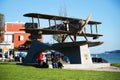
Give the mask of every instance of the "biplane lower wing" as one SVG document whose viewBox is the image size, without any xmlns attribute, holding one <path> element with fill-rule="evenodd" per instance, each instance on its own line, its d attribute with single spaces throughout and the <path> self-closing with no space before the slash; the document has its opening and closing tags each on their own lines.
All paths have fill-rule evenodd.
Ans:
<svg viewBox="0 0 120 80">
<path fill-rule="evenodd" d="M 60 43 L 56 43 L 51 46 L 56 47 L 60 47 L 58 48 L 66 47 L 75 46 L 79 46 L 88 44 L 89 47 L 92 47 L 97 46 L 103 44 L 103 42 L 98 42 L 100 41 L 96 42 L 86 41 L 79 41 L 77 42 L 70 42 Z"/>
<path fill-rule="evenodd" d="M 30 33 L 34 34 L 32 33 L 37 34 L 41 34 L 48 35 L 61 34 L 67 34 L 72 36 L 73 35 L 80 36 L 84 36 L 84 34 L 88 37 L 97 37 L 102 36 L 104 35 L 96 34 L 86 33 L 82 34 L 84 33 L 78 34 L 80 33 L 75 34 L 77 33 L 72 33 L 69 31 L 58 30 L 44 29 L 32 29 L 34 28 L 30 29 L 31 28 L 27 29 L 20 29 L 23 30 L 27 33 Z"/>
</svg>

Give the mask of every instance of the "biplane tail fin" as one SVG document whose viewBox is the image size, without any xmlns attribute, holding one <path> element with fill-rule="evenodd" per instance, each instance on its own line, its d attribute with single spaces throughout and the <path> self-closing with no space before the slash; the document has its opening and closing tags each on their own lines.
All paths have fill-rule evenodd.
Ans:
<svg viewBox="0 0 120 80">
<path fill-rule="evenodd" d="M 82 33 L 83 30 L 90 20 L 92 16 L 92 14 L 89 14 L 89 15 L 86 20 L 81 20 L 79 21 L 80 25 L 81 29 L 80 27 L 79 33 Z"/>
</svg>

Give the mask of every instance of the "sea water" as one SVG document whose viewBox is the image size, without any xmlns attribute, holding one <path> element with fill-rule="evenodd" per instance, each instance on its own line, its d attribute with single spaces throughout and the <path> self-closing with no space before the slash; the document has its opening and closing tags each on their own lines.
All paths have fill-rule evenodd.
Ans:
<svg viewBox="0 0 120 80">
<path fill-rule="evenodd" d="M 119 63 L 120 63 L 120 53 L 102 53 L 98 54 L 91 54 L 92 57 L 97 57 L 102 58 L 108 61 L 108 62 Z"/>
</svg>

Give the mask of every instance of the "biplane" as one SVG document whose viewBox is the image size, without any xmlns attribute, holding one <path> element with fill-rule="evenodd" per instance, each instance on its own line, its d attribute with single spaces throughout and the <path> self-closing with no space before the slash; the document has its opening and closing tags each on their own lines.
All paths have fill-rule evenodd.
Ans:
<svg viewBox="0 0 120 80">
<path fill-rule="evenodd" d="M 60 16 L 51 15 L 36 13 L 28 13 L 23 15 L 26 17 L 29 17 L 33 20 L 29 23 L 25 23 L 25 29 L 21 29 L 24 30 L 25 30 L 26 33 L 30 33 L 31 34 L 30 39 L 36 39 L 40 38 L 40 35 L 54 35 L 54 38 L 60 43 L 64 43 L 67 37 L 69 37 L 70 38 L 72 42 L 76 42 L 78 44 L 79 41 L 77 41 L 77 36 L 83 36 L 85 38 L 85 42 L 84 43 L 87 44 L 91 44 L 95 46 L 95 45 L 99 45 L 103 43 L 104 42 L 92 42 L 88 41 L 88 38 L 86 37 L 92 37 L 93 39 L 97 39 L 101 36 L 104 36 L 100 34 L 98 34 L 98 25 L 102 23 L 100 22 L 94 21 L 90 21 L 90 20 L 92 16 L 92 14 L 89 15 L 86 20 L 75 18 L 66 17 Z M 50 26 L 43 28 L 41 28 L 41 24 L 40 20 L 43 19 L 49 20 L 48 21 L 48 25 Z M 90 31 L 88 34 L 86 31 L 86 25 L 90 25 Z M 96 28 L 96 33 L 93 33 L 92 26 L 95 26 Z M 54 23 L 54 25 L 51 25 L 51 21 L 55 22 Z M 57 23 L 57 21 L 61 21 L 61 23 Z M 37 22 L 34 21 L 34 19 L 37 19 Z M 81 42 L 83 43 L 83 41 L 79 42 L 81 43 Z"/>
</svg>

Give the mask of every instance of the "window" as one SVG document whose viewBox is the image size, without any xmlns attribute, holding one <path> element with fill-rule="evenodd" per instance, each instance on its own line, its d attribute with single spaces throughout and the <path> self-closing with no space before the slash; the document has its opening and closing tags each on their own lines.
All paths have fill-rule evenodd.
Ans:
<svg viewBox="0 0 120 80">
<path fill-rule="evenodd" d="M 19 36 L 19 41 L 20 41 L 24 40 L 24 36 L 19 35 L 21 36 Z"/>
</svg>

